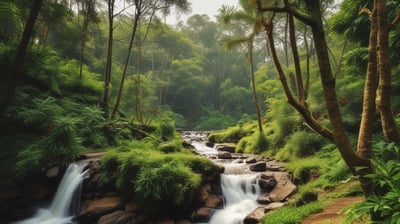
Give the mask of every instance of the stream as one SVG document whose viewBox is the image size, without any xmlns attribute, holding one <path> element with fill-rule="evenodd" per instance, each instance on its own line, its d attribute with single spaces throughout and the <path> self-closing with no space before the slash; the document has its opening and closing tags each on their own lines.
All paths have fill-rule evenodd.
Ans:
<svg viewBox="0 0 400 224">
<path fill-rule="evenodd" d="M 265 189 L 265 179 L 260 180 L 260 174 L 266 175 L 266 172 L 263 173 L 250 171 L 245 155 L 232 153 L 236 159 L 220 159 L 220 152 L 214 147 L 207 146 L 207 133 L 203 132 L 183 132 L 183 138 L 195 148 L 196 153 L 208 158 L 217 164 L 224 167 L 224 173 L 220 175 L 220 186 L 222 191 L 223 205 L 223 209 L 216 209 L 210 214 L 208 224 L 243 224 L 246 217 L 261 206 L 257 201 Z M 16 222 L 16 224 L 68 224 L 77 223 L 73 220 L 79 209 L 79 204 L 81 196 L 82 180 L 87 176 L 88 170 L 85 170 L 88 161 L 82 161 L 79 163 L 74 163 L 70 164 L 65 173 L 53 198 L 51 205 L 47 208 L 43 208 L 39 209 L 34 217 L 24 220 Z M 284 188 L 290 181 L 287 174 L 283 172 L 274 172 L 274 191 L 270 191 L 271 205 L 283 206 L 285 200 L 295 189 L 294 185 L 290 183 L 289 188 Z M 268 168 L 271 169 L 271 163 Z M 276 183 L 275 178 L 278 178 Z"/>
<path fill-rule="evenodd" d="M 260 205 L 256 201 L 261 192 L 257 179 L 258 173 L 254 173 L 245 169 L 245 163 L 240 163 L 230 160 L 217 159 L 218 151 L 214 148 L 206 146 L 207 138 L 207 134 L 200 132 L 184 132 L 184 139 L 190 141 L 197 153 L 204 156 L 225 167 L 225 171 L 221 176 L 221 186 L 224 202 L 224 208 L 216 211 L 210 219 L 209 224 L 242 224 L 245 217 Z"/>
</svg>

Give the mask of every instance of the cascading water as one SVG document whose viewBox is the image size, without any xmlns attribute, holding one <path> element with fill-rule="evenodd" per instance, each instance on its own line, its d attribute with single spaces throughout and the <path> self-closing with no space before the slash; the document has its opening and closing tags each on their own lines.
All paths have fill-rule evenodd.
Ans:
<svg viewBox="0 0 400 224">
<path fill-rule="evenodd" d="M 52 201 L 51 206 L 47 209 L 40 209 L 34 217 L 15 223 L 18 224 L 68 224 L 73 223 L 72 219 L 75 215 L 71 213 L 71 205 L 73 201 L 75 193 L 79 193 L 80 195 L 80 190 L 83 178 L 88 171 L 82 172 L 86 164 L 79 165 L 75 163 L 71 163 L 67 169 L 62 179 L 55 195 Z"/>
<path fill-rule="evenodd" d="M 253 210 L 258 206 L 256 200 L 260 193 L 260 189 L 256 181 L 256 175 L 252 174 L 233 175 L 231 174 L 222 174 L 221 177 L 221 186 L 224 198 L 224 209 L 216 212 L 212 217 L 209 223 L 212 224 L 238 224 L 243 223 L 244 218 Z"/>
<path fill-rule="evenodd" d="M 221 185 L 224 201 L 224 208 L 215 212 L 208 224 L 242 224 L 246 216 L 259 206 L 256 201 L 261 192 L 260 188 L 257 182 L 257 174 L 242 173 L 243 168 L 243 164 L 237 163 L 225 163 L 220 161 L 225 168 L 225 172 L 221 176 Z M 217 157 L 218 151 L 205 145 L 207 139 L 205 135 L 198 134 L 194 133 L 190 133 L 186 138 L 192 140 L 192 144 L 195 148 L 196 152 L 209 158 Z"/>
</svg>

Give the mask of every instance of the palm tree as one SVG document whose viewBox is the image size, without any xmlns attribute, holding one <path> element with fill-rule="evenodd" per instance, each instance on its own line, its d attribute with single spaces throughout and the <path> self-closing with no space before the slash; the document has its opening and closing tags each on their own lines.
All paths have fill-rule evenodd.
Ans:
<svg viewBox="0 0 400 224">
<path fill-rule="evenodd" d="M 251 5 L 248 0 L 240 0 L 239 3 L 243 10 L 237 10 L 231 7 L 223 6 L 220 11 L 220 15 L 218 19 L 225 24 L 229 24 L 235 21 L 241 22 L 252 27 L 251 33 L 245 36 L 225 41 L 225 48 L 230 49 L 246 44 L 248 58 L 250 65 L 250 72 L 252 88 L 254 102 L 257 116 L 259 132 L 263 134 L 262 119 L 260 108 L 257 97 L 254 74 L 253 48 L 254 39 L 258 34 L 262 32 L 263 27 L 261 21 L 262 18 L 256 8 Z"/>
</svg>

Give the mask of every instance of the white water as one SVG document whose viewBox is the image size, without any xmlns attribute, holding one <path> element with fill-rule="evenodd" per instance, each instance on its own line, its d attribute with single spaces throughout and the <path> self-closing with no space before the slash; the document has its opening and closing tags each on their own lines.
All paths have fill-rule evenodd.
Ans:
<svg viewBox="0 0 400 224">
<path fill-rule="evenodd" d="M 244 169 L 243 171 L 244 164 L 236 163 L 221 163 L 225 168 L 225 174 L 221 174 L 221 184 L 224 200 L 224 208 L 216 211 L 209 221 L 209 224 L 242 224 L 246 216 L 259 206 L 256 200 L 261 191 L 257 182 L 257 174 L 245 174 Z M 204 142 L 207 140 L 206 136 L 202 136 L 194 133 L 190 133 L 186 138 L 191 139 L 195 139 L 192 143 L 198 153 L 210 158 L 218 154 L 216 149 L 206 146 Z"/>
<path fill-rule="evenodd" d="M 51 206 L 47 209 L 40 209 L 34 217 L 15 223 L 18 224 L 68 224 L 73 223 L 72 219 L 75 215 L 71 213 L 71 204 L 77 189 L 80 190 L 81 185 L 83 177 L 87 172 L 82 172 L 84 165 L 78 165 L 74 163 L 69 165 L 62 179 L 55 195 L 52 202 Z"/>
<path fill-rule="evenodd" d="M 209 223 L 212 224 L 242 224 L 245 217 L 253 210 L 258 207 L 256 200 L 260 193 L 260 189 L 256 181 L 256 175 L 252 174 L 233 175 L 229 175 L 223 174 L 221 177 L 221 185 L 225 202 L 224 205 L 224 209 L 217 211 L 212 217 Z"/>
</svg>

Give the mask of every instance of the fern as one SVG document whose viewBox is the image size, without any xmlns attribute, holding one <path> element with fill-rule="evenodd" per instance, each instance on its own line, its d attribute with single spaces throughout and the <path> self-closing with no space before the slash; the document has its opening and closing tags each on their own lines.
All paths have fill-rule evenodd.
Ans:
<svg viewBox="0 0 400 224">
<path fill-rule="evenodd" d="M 380 218 L 380 223 L 398 223 L 400 215 L 400 207 L 399 203 L 400 193 L 400 151 L 399 147 L 392 143 L 387 143 L 381 142 L 374 145 L 374 149 L 375 157 L 371 160 L 375 168 L 375 173 L 366 176 L 375 183 L 376 188 L 375 193 L 367 198 L 367 200 L 358 204 L 347 212 L 350 221 L 359 220 L 371 212 Z"/>
</svg>

